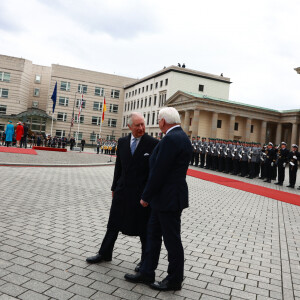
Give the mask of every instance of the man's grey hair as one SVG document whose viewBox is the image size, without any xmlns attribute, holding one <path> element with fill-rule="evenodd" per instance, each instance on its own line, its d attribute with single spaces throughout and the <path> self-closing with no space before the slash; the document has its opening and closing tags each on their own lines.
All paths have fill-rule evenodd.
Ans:
<svg viewBox="0 0 300 300">
<path fill-rule="evenodd" d="M 179 124 L 181 123 L 180 116 L 178 112 L 175 108 L 171 107 L 164 107 L 166 108 L 162 108 L 159 112 L 158 118 L 160 119 L 164 119 L 167 124 Z"/>
<path fill-rule="evenodd" d="M 139 117 L 143 118 L 144 121 L 144 117 L 141 113 L 137 112 L 132 112 L 128 117 L 127 125 L 128 124 L 130 126 L 132 126 L 133 122 L 133 118 L 135 117 Z"/>
</svg>

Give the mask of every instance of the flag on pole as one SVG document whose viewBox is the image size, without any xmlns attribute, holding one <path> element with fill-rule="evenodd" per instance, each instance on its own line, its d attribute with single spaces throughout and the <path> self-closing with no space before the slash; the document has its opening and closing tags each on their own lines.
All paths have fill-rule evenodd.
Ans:
<svg viewBox="0 0 300 300">
<path fill-rule="evenodd" d="M 55 109 L 57 97 L 57 80 L 56 82 L 53 93 L 51 97 L 51 98 L 53 102 L 53 112 L 52 110 L 53 114 Z"/>
<path fill-rule="evenodd" d="M 104 96 L 103 108 L 102 113 L 102 123 L 104 120 L 104 114 L 106 110 L 106 101 Z"/>
<path fill-rule="evenodd" d="M 79 119 L 81 111 L 82 111 L 83 99 L 83 94 L 82 94 L 79 107 L 78 118 L 78 122 L 79 124 Z"/>
<path fill-rule="evenodd" d="M 73 127 L 74 123 L 74 113 L 73 111 L 71 123 L 71 127 Z"/>
</svg>

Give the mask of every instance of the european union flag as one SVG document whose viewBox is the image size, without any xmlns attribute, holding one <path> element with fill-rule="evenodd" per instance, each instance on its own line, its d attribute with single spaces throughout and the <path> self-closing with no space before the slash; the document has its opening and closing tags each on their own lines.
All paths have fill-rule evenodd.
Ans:
<svg viewBox="0 0 300 300">
<path fill-rule="evenodd" d="M 53 114 L 55 109 L 57 97 L 57 82 L 56 82 L 53 93 L 51 97 L 51 98 L 53 102 Z"/>
</svg>

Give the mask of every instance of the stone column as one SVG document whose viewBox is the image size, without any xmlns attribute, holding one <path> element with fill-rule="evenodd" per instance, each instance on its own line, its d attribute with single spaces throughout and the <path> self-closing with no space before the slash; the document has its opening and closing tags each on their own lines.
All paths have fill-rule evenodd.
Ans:
<svg viewBox="0 0 300 300">
<path fill-rule="evenodd" d="M 260 141 L 261 145 L 265 144 L 266 142 L 266 135 L 267 123 L 266 121 L 262 121 L 261 126 L 261 137 Z"/>
<path fill-rule="evenodd" d="M 218 113 L 214 112 L 213 111 L 212 118 L 211 129 L 211 133 L 210 138 L 216 138 L 217 131 L 217 127 Z"/>
<path fill-rule="evenodd" d="M 282 123 L 277 123 L 276 136 L 276 142 L 275 140 L 276 145 L 279 145 L 281 143 L 282 135 Z"/>
<path fill-rule="evenodd" d="M 199 119 L 200 111 L 198 110 L 194 110 L 194 115 L 192 121 L 192 137 L 197 137 L 198 135 L 198 131 Z"/>
<path fill-rule="evenodd" d="M 297 126 L 298 127 L 297 123 L 293 123 L 292 126 L 291 140 L 291 144 L 297 144 L 297 139 L 298 141 L 297 136 L 297 128 L 298 130 Z"/>
<path fill-rule="evenodd" d="M 189 129 L 190 115 L 190 111 L 186 110 L 185 112 L 185 116 L 184 120 L 183 129 L 188 136 L 189 134 Z"/>
<path fill-rule="evenodd" d="M 228 137 L 229 140 L 233 140 L 234 138 L 234 131 L 235 119 L 235 115 L 230 115 L 230 117 Z"/>
<path fill-rule="evenodd" d="M 245 140 L 246 142 L 250 142 L 250 138 L 251 124 L 251 120 L 252 122 L 251 118 L 247 118 L 246 120 L 245 133 Z"/>
</svg>

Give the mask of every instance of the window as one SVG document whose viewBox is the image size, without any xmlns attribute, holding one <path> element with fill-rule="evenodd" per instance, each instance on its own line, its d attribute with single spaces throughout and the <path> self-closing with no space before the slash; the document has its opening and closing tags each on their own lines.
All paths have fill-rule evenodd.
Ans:
<svg viewBox="0 0 300 300">
<path fill-rule="evenodd" d="M 64 82 L 62 81 L 61 83 L 60 90 L 65 91 L 70 91 L 70 82 Z"/>
<path fill-rule="evenodd" d="M 158 86 L 158 82 L 155 83 L 155 87 L 157 90 Z"/>
<path fill-rule="evenodd" d="M 69 98 L 65 97 L 59 97 L 59 105 L 64 106 L 68 106 L 69 100 Z"/>
<path fill-rule="evenodd" d="M 82 132 L 73 132 L 73 136 L 76 138 L 74 139 L 81 140 L 83 135 Z"/>
<path fill-rule="evenodd" d="M 133 110 L 133 101 L 131 101 L 130 110 Z"/>
<path fill-rule="evenodd" d="M 133 106 L 134 111 L 136 106 L 136 101 L 134 101 Z"/>
<path fill-rule="evenodd" d="M 221 128 L 222 126 L 222 120 L 217 120 L 217 128 Z"/>
<path fill-rule="evenodd" d="M 254 125 L 251 125 L 250 133 L 253 133 L 254 131 Z"/>
<path fill-rule="evenodd" d="M 65 130 L 56 130 L 55 136 L 56 135 L 58 137 L 65 137 Z"/>
<path fill-rule="evenodd" d="M 159 117 L 159 112 L 158 110 L 157 115 L 156 121 L 157 119 L 156 124 L 158 124 L 159 123 L 158 118 L 159 120 L 158 115 Z"/>
<path fill-rule="evenodd" d="M 146 93 L 148 90 L 148 84 L 146 87 Z"/>
<path fill-rule="evenodd" d="M 95 95 L 98 96 L 104 96 L 104 88 L 99 87 L 95 87 Z M 126 93 L 126 97 L 127 99 L 127 95 Z"/>
<path fill-rule="evenodd" d="M 96 116 L 92 116 L 92 124 L 95 125 L 100 125 L 101 121 L 101 119 L 98 115 L 98 117 Z"/>
<path fill-rule="evenodd" d="M 204 85 L 199 84 L 199 91 L 203 92 L 204 90 Z"/>
<path fill-rule="evenodd" d="M 0 87 L 0 97 L 4 98 L 8 98 L 8 91 L 10 90 L 6 89 L 1 89 Z"/>
<path fill-rule="evenodd" d="M 140 94 L 140 89 L 141 91 L 140 87 L 138 90 L 138 94 Z"/>
<path fill-rule="evenodd" d="M 0 72 L 0 81 L 9 82 L 10 80 L 10 73 L 2 72 Z"/>
<path fill-rule="evenodd" d="M 156 105 L 157 95 L 154 95 L 154 107 Z"/>
<path fill-rule="evenodd" d="M 84 122 L 84 115 L 80 114 L 79 118 L 80 124 L 83 124 Z M 78 123 L 78 114 L 76 114 L 75 117 L 75 123 Z"/>
<path fill-rule="evenodd" d="M 143 99 L 141 99 L 141 109 L 143 106 Z"/>
<path fill-rule="evenodd" d="M 149 125 L 150 117 L 150 113 L 148 113 L 147 116 L 147 125 Z"/>
<path fill-rule="evenodd" d="M 120 91 L 118 90 L 113 90 L 115 89 L 111 90 L 111 98 L 119 98 L 120 96 Z"/>
<path fill-rule="evenodd" d="M 159 98 L 159 107 L 162 106 L 162 95 L 160 93 Z"/>
<path fill-rule="evenodd" d="M 33 101 L 32 104 L 33 109 L 34 108 L 38 108 L 39 104 L 39 102 L 37 101 Z"/>
<path fill-rule="evenodd" d="M 163 85 L 163 80 L 161 80 L 160 83 L 160 87 L 164 86 Z"/>
<path fill-rule="evenodd" d="M 100 138 L 99 134 L 91 133 L 90 136 L 90 141 L 92 142 L 96 142 L 97 139 Z"/>
<path fill-rule="evenodd" d="M 147 105 L 147 96 L 145 99 L 145 108 Z"/>
<path fill-rule="evenodd" d="M 76 104 L 76 108 L 79 108 L 81 101 L 81 99 L 77 99 Z M 85 108 L 86 106 L 86 100 L 83 99 L 82 102 L 82 108 Z"/>
<path fill-rule="evenodd" d="M 40 95 L 40 89 L 38 88 L 34 88 L 34 97 L 39 97 Z"/>
<path fill-rule="evenodd" d="M 129 97 L 131 97 L 131 92 L 129 92 Z"/>
<path fill-rule="evenodd" d="M 165 84 L 167 87 L 168 83 L 168 79 L 165 79 Z"/>
<path fill-rule="evenodd" d="M 156 124 L 155 123 L 155 112 L 153 112 L 152 115 L 152 125 Z"/>
<path fill-rule="evenodd" d="M 118 105 L 116 104 L 110 104 L 110 108 L 109 112 L 114 113 L 118 113 Z"/>
<path fill-rule="evenodd" d="M 102 109 L 102 102 L 94 102 L 93 105 L 93 110 L 101 111 Z"/>
<path fill-rule="evenodd" d="M 137 102 L 137 109 L 139 109 L 139 99 Z"/>
<path fill-rule="evenodd" d="M 41 76 L 39 75 L 35 75 L 35 83 L 40 83 L 41 81 Z"/>
<path fill-rule="evenodd" d="M 151 95 L 149 98 L 149 106 L 151 106 Z"/>
<path fill-rule="evenodd" d="M 137 94 L 137 90 L 135 90 L 135 96 Z"/>
<path fill-rule="evenodd" d="M 127 126 L 126 125 L 126 117 L 123 117 L 123 127 Z"/>
<path fill-rule="evenodd" d="M 153 84 L 150 85 L 150 90 L 154 89 L 153 88 Z"/>
<path fill-rule="evenodd" d="M 106 139 L 109 140 L 115 140 L 115 136 L 113 135 L 107 135 Z"/>
<path fill-rule="evenodd" d="M 67 113 L 58 112 L 57 115 L 57 119 L 58 121 L 62 121 L 66 122 L 67 118 Z"/>
<path fill-rule="evenodd" d="M 5 129 L 5 124 L 0 124 L 0 131 L 4 131 Z"/>
<path fill-rule="evenodd" d="M 6 114 L 6 112 L 7 106 L 5 105 L 0 105 L 0 114 Z"/>
<path fill-rule="evenodd" d="M 234 130 L 237 131 L 238 131 L 238 127 L 240 127 L 238 125 L 240 124 L 236 122 L 235 121 Z"/>
<path fill-rule="evenodd" d="M 142 87 L 142 93 L 144 93 L 144 87 Z"/>
<path fill-rule="evenodd" d="M 81 93 L 86 94 L 87 92 L 87 85 L 78 84 L 78 92 Z"/>
<path fill-rule="evenodd" d="M 108 122 L 108 127 L 116 127 L 117 123 L 117 119 L 110 119 L 109 117 Z"/>
</svg>

